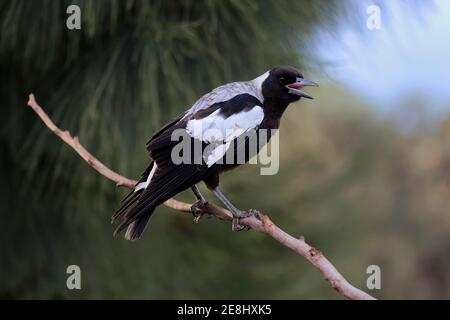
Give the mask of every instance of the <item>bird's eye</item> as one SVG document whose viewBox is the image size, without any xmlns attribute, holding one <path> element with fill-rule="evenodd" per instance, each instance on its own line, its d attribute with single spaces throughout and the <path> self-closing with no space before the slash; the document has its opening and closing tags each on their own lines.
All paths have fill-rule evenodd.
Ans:
<svg viewBox="0 0 450 320">
<path fill-rule="evenodd" d="M 282 85 L 286 85 L 287 83 L 287 81 L 285 77 L 281 77 L 280 76 L 279 81 Z"/>
</svg>

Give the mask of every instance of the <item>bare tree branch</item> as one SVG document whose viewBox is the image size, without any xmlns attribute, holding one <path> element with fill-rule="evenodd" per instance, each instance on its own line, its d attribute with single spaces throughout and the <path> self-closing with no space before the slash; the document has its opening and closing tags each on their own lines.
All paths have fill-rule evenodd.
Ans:
<svg viewBox="0 0 450 320">
<path fill-rule="evenodd" d="M 298 239 L 290 235 L 275 225 L 267 215 L 260 214 L 259 219 L 254 216 L 240 220 L 240 224 L 266 234 L 270 236 L 280 243 L 294 251 L 306 259 L 314 266 L 319 269 L 325 279 L 330 283 L 333 288 L 341 294 L 350 299 L 359 300 L 373 300 L 375 298 L 350 284 L 321 252 L 306 243 L 303 235 Z M 50 130 L 76 151 L 89 165 L 101 174 L 114 182 L 119 186 L 134 187 L 136 181 L 127 178 L 111 170 L 96 158 L 80 144 L 77 136 L 73 137 L 69 132 L 60 130 L 37 103 L 33 94 L 30 94 L 28 104 L 36 113 Z M 232 220 L 232 216 L 230 212 L 224 208 L 209 203 L 201 208 L 202 213 L 213 215 L 218 218 L 224 220 Z M 163 204 L 180 212 L 191 213 L 191 204 L 183 202 L 174 199 L 170 199 Z"/>
</svg>

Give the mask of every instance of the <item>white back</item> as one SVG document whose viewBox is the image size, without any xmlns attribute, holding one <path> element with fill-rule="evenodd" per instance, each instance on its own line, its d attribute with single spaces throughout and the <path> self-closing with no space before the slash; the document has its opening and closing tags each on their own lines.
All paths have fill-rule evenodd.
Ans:
<svg viewBox="0 0 450 320">
<path fill-rule="evenodd" d="M 253 96 L 263 103 L 264 103 L 264 98 L 262 94 L 262 84 L 269 75 L 269 70 L 260 76 L 252 80 L 243 82 L 235 82 L 223 85 L 216 88 L 210 92 L 202 96 L 186 113 L 183 118 L 185 118 L 190 115 L 200 110 L 206 109 L 214 104 L 226 101 L 232 98 L 237 95 L 242 94 L 249 94 Z"/>
</svg>

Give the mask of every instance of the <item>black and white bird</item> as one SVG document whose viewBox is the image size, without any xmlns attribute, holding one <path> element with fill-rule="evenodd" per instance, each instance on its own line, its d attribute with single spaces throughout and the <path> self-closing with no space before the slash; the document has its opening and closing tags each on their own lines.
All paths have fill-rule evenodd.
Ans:
<svg viewBox="0 0 450 320">
<path fill-rule="evenodd" d="M 112 221 L 123 218 L 121 224 L 115 229 L 114 236 L 126 229 L 125 238 L 130 241 L 139 239 L 156 207 L 175 195 L 191 187 L 198 202 L 192 206 L 193 211 L 206 201 L 196 185 L 203 180 L 206 185 L 233 214 L 233 230 L 242 230 L 238 220 L 254 213 L 254 210 L 242 211 L 235 207 L 219 189 L 219 174 L 224 171 L 236 167 L 238 163 L 229 163 L 223 160 L 229 151 L 237 154 L 244 149 L 246 162 L 250 157 L 247 143 L 236 143 L 240 137 L 251 132 L 257 132 L 264 129 L 278 129 L 281 117 L 290 103 L 297 101 L 302 97 L 312 99 L 302 88 L 308 86 L 318 86 L 314 82 L 307 80 L 294 67 L 286 66 L 271 69 L 260 76 L 250 81 L 229 83 L 215 89 L 200 98 L 192 107 L 164 126 L 151 137 L 146 146 L 152 161 L 133 190 L 122 202 L 121 208 L 112 217 Z M 209 149 L 209 152 L 203 152 L 200 161 L 173 162 L 173 149 L 180 142 L 172 137 L 176 131 L 183 132 L 194 143 L 200 142 L 202 150 Z M 268 141 L 258 142 L 257 152 Z"/>
</svg>

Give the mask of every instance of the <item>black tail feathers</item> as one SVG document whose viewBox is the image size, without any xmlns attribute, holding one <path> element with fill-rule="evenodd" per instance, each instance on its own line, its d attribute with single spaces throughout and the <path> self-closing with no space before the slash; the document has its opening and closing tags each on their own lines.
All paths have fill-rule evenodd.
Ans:
<svg viewBox="0 0 450 320">
<path fill-rule="evenodd" d="M 125 238 L 127 240 L 134 241 L 139 239 L 144 231 L 152 214 L 153 214 L 154 208 L 144 209 L 146 210 L 139 211 L 139 213 L 131 217 L 127 217 L 129 212 L 134 212 L 136 207 L 139 203 L 139 195 L 134 197 L 134 195 L 127 200 L 130 201 L 123 204 L 121 209 L 118 210 L 114 215 L 112 219 L 114 221 L 125 214 L 124 220 L 115 230 L 113 234 L 115 238 L 120 232 L 126 229 Z M 140 189 L 137 193 L 143 193 Z"/>
<path fill-rule="evenodd" d="M 154 212 L 149 213 L 147 212 L 146 214 L 141 216 L 134 221 L 130 224 L 128 226 L 125 234 L 125 238 L 126 240 L 135 241 L 139 239 L 145 230 L 148 224 L 149 218 L 152 216 L 150 215 Z"/>
<path fill-rule="evenodd" d="M 147 208 L 143 210 L 138 206 L 141 204 L 141 196 L 145 189 L 141 189 L 139 190 L 132 190 L 121 202 L 121 207 L 111 216 L 111 224 L 121 218 L 125 219 L 115 230 L 113 234 L 115 238 L 121 231 L 127 229 L 125 239 L 133 241 L 139 239 L 145 229 L 151 215 L 152 215 L 154 208 Z M 138 183 L 146 181 L 147 178 L 153 166 L 153 162 L 143 174 Z"/>
</svg>

